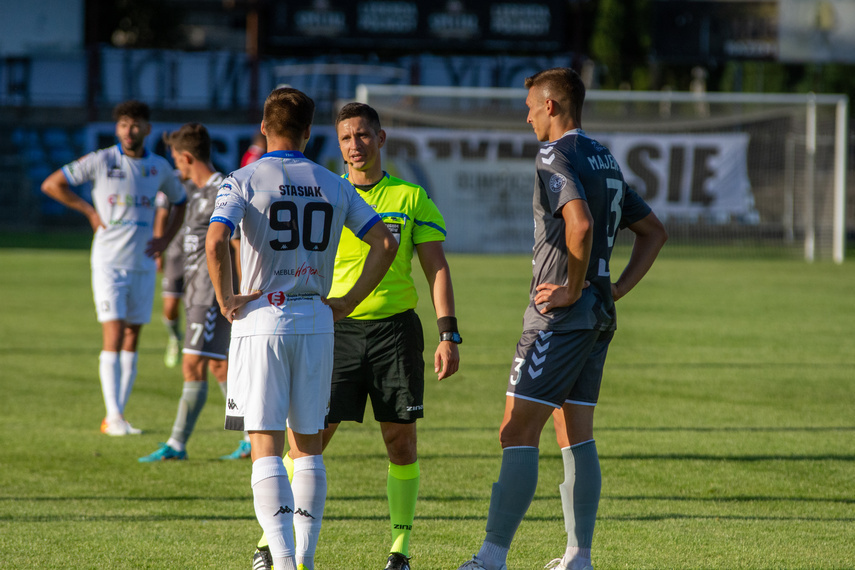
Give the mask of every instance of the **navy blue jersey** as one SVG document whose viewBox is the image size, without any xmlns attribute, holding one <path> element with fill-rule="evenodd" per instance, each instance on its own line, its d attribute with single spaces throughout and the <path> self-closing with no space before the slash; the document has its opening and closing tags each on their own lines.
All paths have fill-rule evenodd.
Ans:
<svg viewBox="0 0 855 570">
<path fill-rule="evenodd" d="M 608 149 L 577 128 L 540 148 L 536 161 L 536 177 L 533 201 L 535 240 L 533 251 L 533 276 L 530 289 L 530 301 L 524 315 L 524 330 L 550 330 L 561 331 L 591 329 L 612 331 L 616 326 L 614 303 L 611 292 L 610 259 L 617 231 L 647 216 L 652 210 L 625 182 L 619 166 Z M 591 285 L 583 290 L 581 298 L 572 306 L 556 308 L 542 315 L 535 304 L 536 287 L 543 283 L 567 285 L 568 253 L 565 240 L 565 225 L 561 212 L 563 206 L 573 200 L 586 200 L 593 219 L 593 240 L 589 265 L 585 276 Z"/>
</svg>

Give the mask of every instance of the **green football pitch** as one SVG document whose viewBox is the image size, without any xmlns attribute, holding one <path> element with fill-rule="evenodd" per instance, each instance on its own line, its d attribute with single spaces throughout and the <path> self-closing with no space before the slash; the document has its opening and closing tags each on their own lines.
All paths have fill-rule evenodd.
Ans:
<svg viewBox="0 0 855 570">
<path fill-rule="evenodd" d="M 619 327 L 607 363 L 595 429 L 603 475 L 603 490 L 594 542 L 596 568 L 854 568 L 855 554 L 855 264 L 669 256 L 667 251 L 643 283 L 619 304 Z M 248 568 L 259 530 L 253 511 L 249 461 L 221 462 L 217 457 L 234 449 L 240 437 L 223 429 L 224 402 L 214 387 L 188 447 L 189 461 L 140 465 L 137 458 L 153 451 L 169 434 L 181 389 L 181 373 L 162 364 L 166 335 L 157 314 L 142 336 L 138 379 L 126 415 L 145 434 L 114 439 L 98 433 L 104 412 L 96 370 L 101 337 L 91 302 L 87 251 L 76 249 L 0 249 L 0 315 L 0 568 Z M 498 438 L 505 388 L 526 302 L 530 269 L 529 257 L 449 255 L 463 343 L 460 373 L 442 382 L 428 381 L 425 418 L 419 422 L 421 489 L 411 549 L 414 570 L 452 570 L 477 550 L 483 537 L 491 485 L 498 476 L 501 452 Z M 385 492 L 386 460 L 377 425 L 370 419 L 364 424 L 344 424 L 325 455 L 330 489 L 317 556 L 318 570 L 382 569 L 390 540 Z M 543 432 L 538 493 L 513 543 L 508 566 L 514 570 L 535 570 L 563 552 L 565 541 L 558 488 L 564 470 L 550 424 Z M 418 275 L 430 373 L 436 331 L 422 276 Z M 618 250 L 613 267 L 620 268 L 628 252 Z"/>
</svg>

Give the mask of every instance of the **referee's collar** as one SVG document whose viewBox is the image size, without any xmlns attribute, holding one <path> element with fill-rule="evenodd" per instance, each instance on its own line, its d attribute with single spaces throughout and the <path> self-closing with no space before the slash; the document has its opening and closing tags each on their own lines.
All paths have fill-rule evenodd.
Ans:
<svg viewBox="0 0 855 570">
<path fill-rule="evenodd" d="M 344 172 L 343 177 L 356 187 L 359 188 L 365 188 L 372 189 L 378 186 L 386 180 L 390 179 L 390 175 L 385 170 L 381 172 L 383 172 L 383 176 L 376 182 L 374 184 L 360 185 L 353 184 L 349 177 L 349 172 Z"/>
</svg>

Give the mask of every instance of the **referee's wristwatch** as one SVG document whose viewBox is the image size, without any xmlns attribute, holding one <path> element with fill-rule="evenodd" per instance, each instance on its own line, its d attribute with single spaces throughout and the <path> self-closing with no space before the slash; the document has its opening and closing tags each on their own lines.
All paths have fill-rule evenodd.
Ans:
<svg viewBox="0 0 855 570">
<path fill-rule="evenodd" d="M 462 339 L 458 331 L 452 332 L 444 332 L 440 334 L 440 341 L 449 341 L 456 344 L 462 344 Z"/>
</svg>

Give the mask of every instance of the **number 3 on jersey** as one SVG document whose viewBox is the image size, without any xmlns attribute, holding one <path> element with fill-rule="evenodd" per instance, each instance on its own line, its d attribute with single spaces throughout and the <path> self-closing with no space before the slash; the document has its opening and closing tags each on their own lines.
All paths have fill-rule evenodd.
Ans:
<svg viewBox="0 0 855 570">
<path fill-rule="evenodd" d="M 325 251 L 329 244 L 333 211 L 332 206 L 325 202 L 308 202 L 303 206 L 302 217 L 298 209 L 298 205 L 291 201 L 278 201 L 271 204 L 269 216 L 271 229 L 278 232 L 288 232 L 288 241 L 282 241 L 275 239 L 269 242 L 272 249 L 279 251 L 297 249 L 301 244 L 301 237 L 304 249 L 315 251 Z M 320 237 L 312 230 L 320 230 Z"/>
<path fill-rule="evenodd" d="M 623 194 L 624 184 L 622 180 L 613 178 L 606 178 L 606 184 L 607 188 L 614 191 L 614 196 L 611 197 L 609 220 L 607 226 L 607 244 L 610 251 L 613 246 L 615 238 L 620 222 L 622 215 L 622 211 L 621 202 L 623 198 Z M 601 258 L 599 261 L 598 275 L 604 277 L 609 275 L 608 265 L 605 259 Z"/>
<path fill-rule="evenodd" d="M 615 237 L 619 226 L 622 215 L 622 210 L 621 205 L 623 194 L 624 184 L 622 180 L 613 178 L 606 178 L 606 184 L 609 189 L 615 191 L 611 201 L 610 213 L 607 234 L 607 241 L 609 249 L 613 246 Z"/>
</svg>

